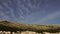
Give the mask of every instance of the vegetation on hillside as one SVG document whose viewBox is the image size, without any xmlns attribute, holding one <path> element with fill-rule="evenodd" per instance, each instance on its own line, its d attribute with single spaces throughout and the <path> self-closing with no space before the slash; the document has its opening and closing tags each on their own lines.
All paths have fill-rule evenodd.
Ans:
<svg viewBox="0 0 60 34">
<path fill-rule="evenodd" d="M 16 23 L 11 22 L 7 21 L 0 21 L 0 30 L 5 31 L 26 31 L 26 30 L 30 31 L 43 32 L 60 32 L 60 25 L 34 25 L 28 24 Z"/>
</svg>

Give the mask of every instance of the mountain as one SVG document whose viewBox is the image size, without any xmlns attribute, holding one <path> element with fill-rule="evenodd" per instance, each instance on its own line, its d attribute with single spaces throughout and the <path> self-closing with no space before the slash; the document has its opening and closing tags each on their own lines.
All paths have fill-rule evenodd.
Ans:
<svg viewBox="0 0 60 34">
<path fill-rule="evenodd" d="M 28 31 L 26 30 L 30 31 L 41 32 L 60 32 L 60 25 L 43 25 L 31 24 L 27 24 L 14 22 L 6 21 L 0 21 L 0 30 L 5 31 Z"/>
</svg>

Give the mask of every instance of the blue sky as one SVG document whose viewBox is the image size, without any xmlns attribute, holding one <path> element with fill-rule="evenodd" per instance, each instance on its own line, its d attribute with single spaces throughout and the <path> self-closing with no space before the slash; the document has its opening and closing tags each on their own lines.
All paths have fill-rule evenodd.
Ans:
<svg viewBox="0 0 60 34">
<path fill-rule="evenodd" d="M 60 24 L 60 0 L 0 0 L 0 20 L 7 20 L 16 22 L 20 22 L 32 24 Z"/>
</svg>

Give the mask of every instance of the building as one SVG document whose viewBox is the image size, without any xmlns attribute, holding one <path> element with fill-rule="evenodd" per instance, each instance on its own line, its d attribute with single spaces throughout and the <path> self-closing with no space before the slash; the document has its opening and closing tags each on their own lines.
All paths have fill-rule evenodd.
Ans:
<svg viewBox="0 0 60 34">
<path fill-rule="evenodd" d="M 11 34 L 11 32 L 9 31 L 2 31 L 1 34 Z"/>
<path fill-rule="evenodd" d="M 17 34 L 21 34 L 21 32 L 19 31 L 17 31 Z"/>
<path fill-rule="evenodd" d="M 22 31 L 21 34 L 38 34 L 36 32 L 30 31 Z"/>
<path fill-rule="evenodd" d="M 43 32 L 43 34 L 52 34 L 48 32 L 47 32 Z"/>
<path fill-rule="evenodd" d="M 60 34 L 60 32 L 54 33 L 47 32 L 39 33 L 31 31 L 20 31 L 22 32 L 18 31 L 16 32 L 6 31 L 0 31 L 0 34 Z"/>
<path fill-rule="evenodd" d="M 0 31 L 0 34 L 3 32 L 1 31 Z"/>
</svg>

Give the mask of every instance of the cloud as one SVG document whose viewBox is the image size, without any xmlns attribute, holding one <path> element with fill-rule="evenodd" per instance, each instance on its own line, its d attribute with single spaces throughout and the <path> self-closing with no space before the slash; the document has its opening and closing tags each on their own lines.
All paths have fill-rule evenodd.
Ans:
<svg viewBox="0 0 60 34">
<path fill-rule="evenodd" d="M 6 7 L 5 10 L 6 8 L 10 10 L 9 11 L 6 11 L 8 14 L 9 12 L 10 11 L 11 15 L 10 13 L 11 17 L 15 17 L 14 13 L 14 9 L 10 7 L 7 3 L 3 3 L 3 5 Z"/>
<path fill-rule="evenodd" d="M 47 17 L 43 17 L 42 20 L 41 18 L 39 22 L 41 23 L 45 23 L 43 22 L 54 19 L 58 16 L 60 15 L 60 11 L 58 12 L 56 12 L 46 16 Z"/>
</svg>

